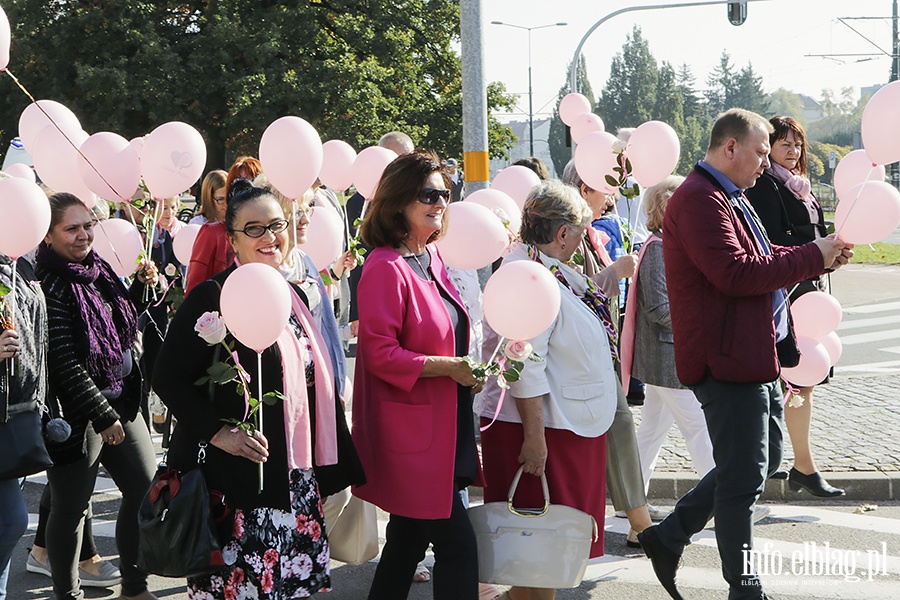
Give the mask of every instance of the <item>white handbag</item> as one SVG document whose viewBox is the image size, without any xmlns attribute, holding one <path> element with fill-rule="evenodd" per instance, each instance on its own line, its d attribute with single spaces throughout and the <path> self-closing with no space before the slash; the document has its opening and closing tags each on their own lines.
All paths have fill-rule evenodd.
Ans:
<svg viewBox="0 0 900 600">
<path fill-rule="evenodd" d="M 549 492 L 545 474 L 541 476 L 544 499 L 543 509 L 516 509 L 513 505 L 513 496 L 524 470 L 522 465 L 513 479 L 506 503 L 496 502 L 470 508 L 468 514 L 476 535 L 479 567 L 479 582 L 547 589 L 572 588 L 580 585 L 585 572 L 592 542 L 598 538 L 597 525 L 592 516 L 571 507 L 550 504 Z"/>
<path fill-rule="evenodd" d="M 330 549 L 330 557 L 335 560 L 349 564 L 358 565 L 369 561 L 378 555 L 379 547 L 376 506 L 353 495 L 328 534 L 328 538 Z"/>
</svg>

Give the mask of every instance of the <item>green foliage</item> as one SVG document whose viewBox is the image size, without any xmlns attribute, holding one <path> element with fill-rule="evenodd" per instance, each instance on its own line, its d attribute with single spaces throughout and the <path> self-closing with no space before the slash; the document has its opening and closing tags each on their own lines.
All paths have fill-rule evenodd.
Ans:
<svg viewBox="0 0 900 600">
<path fill-rule="evenodd" d="M 854 96 L 854 89 L 849 87 L 842 89 L 840 97 L 836 97 L 830 90 L 822 90 L 821 104 L 824 115 L 822 119 L 810 124 L 807 134 L 810 139 L 829 143 L 841 146 L 852 146 L 854 133 L 860 131 L 862 114 L 869 99 L 868 95 L 857 100 Z"/>
<path fill-rule="evenodd" d="M 206 139 L 211 167 L 226 165 L 232 156 L 245 153 L 256 155 L 262 131 L 276 118 L 289 114 L 300 115 L 315 126 L 323 139 L 343 139 L 358 149 L 375 143 L 386 130 L 404 130 L 420 145 L 446 156 L 462 155 L 461 62 L 453 47 L 459 40 L 459 1 L 397 0 L 387 3 L 364 0 L 313 0 L 301 3 L 285 0 L 161 0 L 107 0 L 103 2 L 7 0 L 3 5 L 14 27 L 11 69 L 37 97 L 60 100 L 78 114 L 86 131 L 112 130 L 128 137 L 141 136 L 166 121 L 182 120 L 196 127 Z M 493 120 L 489 123 L 493 156 L 501 155 L 511 146 L 507 128 Z M 0 96 L 0 114 L 19 115 L 29 101 L 24 95 L 8 91 Z M 488 90 L 489 111 L 509 107 L 513 99 L 496 84 Z M 3 147 L 14 131 L 4 131 Z"/>
<path fill-rule="evenodd" d="M 636 26 L 627 37 L 621 52 L 612 59 L 609 78 L 604 87 L 598 103 L 599 111 L 608 131 L 614 132 L 623 127 L 635 127 L 653 118 L 656 107 L 658 73 L 656 60 L 651 54 L 648 43 L 642 36 L 640 27 Z"/>
<path fill-rule="evenodd" d="M 559 90 L 558 99 L 551 118 L 548 142 L 555 172 L 561 175 L 567 163 L 572 157 L 571 147 L 566 145 L 566 126 L 561 120 L 558 113 L 559 102 L 571 92 L 569 74 L 571 67 L 571 63 L 569 63 L 566 70 L 565 83 Z M 587 98 L 592 107 L 596 104 L 592 88 L 587 73 L 586 60 L 583 54 L 579 57 L 577 71 L 578 91 Z"/>
<path fill-rule="evenodd" d="M 768 116 L 790 116 L 797 120 L 806 129 L 808 125 L 807 121 L 803 113 L 803 102 L 799 94 L 782 88 L 780 88 L 769 94 L 768 100 L 769 108 Z"/>
</svg>

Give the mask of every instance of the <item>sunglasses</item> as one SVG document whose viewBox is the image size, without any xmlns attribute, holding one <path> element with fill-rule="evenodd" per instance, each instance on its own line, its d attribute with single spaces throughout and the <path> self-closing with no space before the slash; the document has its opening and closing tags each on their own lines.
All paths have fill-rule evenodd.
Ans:
<svg viewBox="0 0 900 600">
<path fill-rule="evenodd" d="M 307 218 L 311 218 L 315 211 L 316 206 L 310 206 L 304 209 L 302 208 L 298 208 L 295 213 L 295 217 L 299 220 L 305 217 Z"/>
<path fill-rule="evenodd" d="M 420 196 L 418 197 L 418 201 L 427 205 L 436 205 L 441 199 L 448 203 L 452 192 L 447 189 L 424 188 Z"/>
<path fill-rule="evenodd" d="M 280 219 L 266 226 L 260 225 L 251 225 L 247 226 L 242 229 L 237 229 L 232 232 L 240 232 L 251 238 L 261 238 L 267 231 L 273 234 L 281 233 L 287 229 L 289 225 L 288 220 Z"/>
</svg>

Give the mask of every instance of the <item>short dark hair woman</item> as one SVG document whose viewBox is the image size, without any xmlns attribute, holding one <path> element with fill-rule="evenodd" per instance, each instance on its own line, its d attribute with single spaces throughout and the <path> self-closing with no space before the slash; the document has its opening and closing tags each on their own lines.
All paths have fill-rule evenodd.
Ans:
<svg viewBox="0 0 900 600">
<path fill-rule="evenodd" d="M 406 598 L 417 566 L 430 542 L 435 546 L 434 597 L 438 600 L 470 600 L 478 597 L 478 569 L 475 537 L 459 492 L 471 483 L 481 484 L 482 478 L 475 442 L 472 393 L 480 388 L 467 361 L 469 324 L 464 305 L 449 278 L 433 242 L 439 238 L 447 224 L 445 212 L 451 197 L 437 157 L 429 153 L 412 153 L 396 158 L 385 170 L 361 230 L 364 241 L 376 248 L 367 256 L 359 285 L 359 296 L 366 299 L 359 307 L 360 323 L 353 405 L 353 434 L 369 483 L 354 489 L 355 494 L 391 513 L 382 554 L 369 595 L 370 600 Z"/>
<path fill-rule="evenodd" d="M 74 194 L 58 193 L 50 196 L 51 225 L 36 254 L 37 271 L 47 302 L 49 338 L 48 370 L 51 386 L 57 395 L 64 417 L 73 429 L 68 441 L 47 444 L 55 465 L 47 471 L 52 498 L 46 536 L 55 595 L 60 598 L 82 598 L 78 574 L 78 557 L 81 544 L 81 530 L 100 464 L 109 471 L 123 495 L 116 526 L 116 542 L 120 554 L 123 598 L 149 600 L 156 598 L 147 589 L 147 576 L 136 567 L 138 538 L 137 511 L 155 470 L 155 457 L 147 425 L 139 416 L 141 393 L 141 374 L 132 350 L 136 341 L 138 313 L 135 304 L 140 302 L 144 285 L 154 284 L 157 276 L 152 264 L 146 275 L 139 273 L 129 291 L 106 262 L 92 249 L 95 219 L 90 210 Z"/>
</svg>

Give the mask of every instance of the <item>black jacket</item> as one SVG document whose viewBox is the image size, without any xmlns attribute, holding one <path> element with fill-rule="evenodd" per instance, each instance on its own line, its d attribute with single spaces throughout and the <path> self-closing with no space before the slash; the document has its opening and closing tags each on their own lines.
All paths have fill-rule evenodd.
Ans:
<svg viewBox="0 0 900 600">
<path fill-rule="evenodd" d="M 236 267 L 230 267 L 195 288 L 180 307 L 171 323 L 153 373 L 153 388 L 178 420 L 169 448 L 168 465 L 182 471 L 196 467 L 198 442 L 210 440 L 223 426 L 223 419 L 244 417 L 245 405 L 243 395 L 237 393 L 235 384 L 213 385 L 213 398 L 209 397 L 209 385 L 195 385 L 215 359 L 216 349 L 202 340 L 194 330 L 195 323 L 204 312 L 219 311 L 221 286 Z M 258 465 L 245 458 L 233 456 L 209 444 L 204 471 L 209 488 L 223 492 L 229 505 L 246 510 L 264 506 L 290 511 L 290 502 L 283 408 L 280 402 L 263 408 L 264 432 L 269 442 L 269 458 L 264 464 L 264 491 L 258 494 Z M 351 485 L 365 483 L 362 467 L 351 440 L 342 406 L 337 398 L 338 465 L 315 468 L 321 494 L 325 496 Z M 283 392 L 281 358 L 276 344 L 262 352 L 262 377 L 264 392 L 275 390 Z M 254 397 L 258 377 L 256 352 L 235 341 L 240 362 L 251 378 Z M 301 298 L 306 300 L 299 288 L 293 286 Z M 313 449 L 315 425 L 312 420 Z M 225 360 L 220 352 L 218 360 Z M 312 419 L 316 411 L 310 410 Z"/>
</svg>

